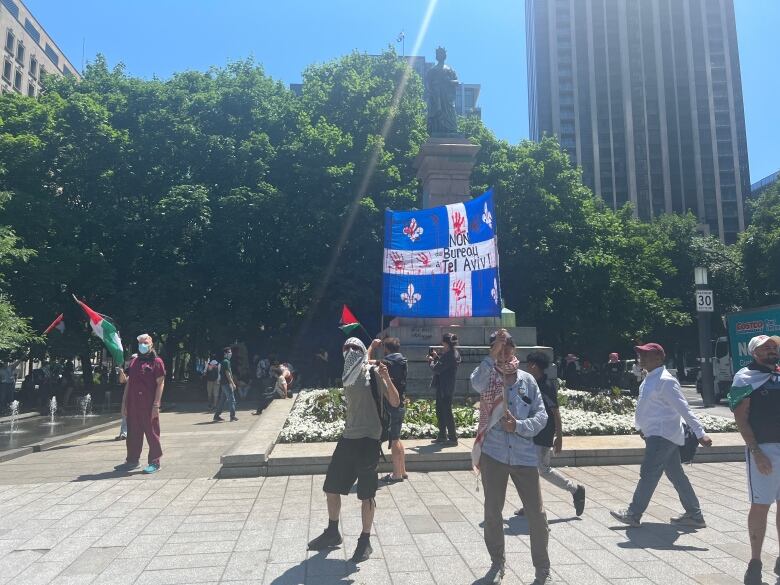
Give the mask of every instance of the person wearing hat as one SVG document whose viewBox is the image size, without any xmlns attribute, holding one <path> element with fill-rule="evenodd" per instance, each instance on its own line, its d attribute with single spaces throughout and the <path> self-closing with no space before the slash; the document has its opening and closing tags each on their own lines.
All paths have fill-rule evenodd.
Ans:
<svg viewBox="0 0 780 585">
<path fill-rule="evenodd" d="M 665 367 L 665 350 L 656 342 L 634 347 L 641 367 L 648 372 L 640 387 L 635 416 L 635 425 L 646 444 L 644 456 L 640 470 L 640 478 L 628 509 L 610 512 L 615 519 L 630 526 L 639 527 L 641 517 L 647 508 L 661 475 L 665 474 L 677 492 L 685 511 L 682 515 L 671 518 L 671 524 L 699 529 L 706 527 L 699 501 L 682 467 L 679 447 L 685 444 L 685 436 L 682 421 L 686 422 L 695 434 L 700 444 L 709 447 L 713 441 L 708 437 L 699 421 L 692 412 L 682 392 L 678 381 Z"/>
<path fill-rule="evenodd" d="M 751 550 L 751 557 L 744 579 L 745 585 L 758 585 L 762 583 L 762 569 L 761 552 L 766 530 L 768 510 L 773 502 L 777 502 L 780 510 L 780 366 L 780 336 L 759 335 L 752 338 L 748 344 L 748 351 L 754 361 L 736 373 L 729 395 L 729 405 L 733 412 L 739 430 L 746 444 L 746 463 L 748 484 L 751 506 L 747 519 Z M 780 577 L 780 557 L 774 567 L 775 573 Z M 777 528 L 780 534 L 780 522 Z"/>
<path fill-rule="evenodd" d="M 479 423 L 472 450 L 472 466 L 481 476 L 484 493 L 484 539 L 491 561 L 491 566 L 480 582 L 484 585 L 498 585 L 505 575 L 505 541 L 503 511 L 509 477 L 513 481 L 522 502 L 529 527 L 531 558 L 535 571 L 534 585 L 545 585 L 551 583 L 548 525 L 541 492 L 538 467 L 538 450 L 532 439 L 546 426 L 548 418 L 540 390 L 533 375 L 520 369 L 511 335 L 505 328 L 493 333 L 490 338 L 490 353 L 471 374 L 471 385 L 480 395 Z"/>
<path fill-rule="evenodd" d="M 137 337 L 138 345 L 138 355 L 131 362 L 127 370 L 127 379 L 123 396 L 121 413 L 127 422 L 127 435 L 126 442 L 127 456 L 125 462 L 115 468 L 121 471 L 129 471 L 138 467 L 145 435 L 148 446 L 148 464 L 142 472 L 149 474 L 159 471 L 162 452 L 160 437 L 160 407 L 166 373 L 164 364 L 154 351 L 153 338 L 148 334 L 142 334 Z"/>
</svg>

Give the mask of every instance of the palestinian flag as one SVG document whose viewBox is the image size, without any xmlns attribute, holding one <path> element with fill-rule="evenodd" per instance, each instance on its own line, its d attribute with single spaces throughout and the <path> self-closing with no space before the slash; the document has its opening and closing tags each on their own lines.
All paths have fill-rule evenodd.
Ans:
<svg viewBox="0 0 780 585">
<path fill-rule="evenodd" d="M 82 308 L 89 318 L 94 335 L 101 339 L 113 358 L 116 364 L 124 364 L 124 358 L 122 342 L 116 328 L 113 323 L 102 315 L 96 312 L 84 303 L 78 300 L 74 294 L 74 299 Z"/>
<path fill-rule="evenodd" d="M 43 335 L 47 335 L 51 331 L 56 328 L 60 333 L 64 333 L 65 330 L 64 315 L 62 313 L 44 330 Z"/>
<path fill-rule="evenodd" d="M 361 326 L 359 322 L 346 305 L 343 305 L 341 319 L 340 318 L 339 328 L 346 334 L 348 334 L 355 329 Z"/>
</svg>

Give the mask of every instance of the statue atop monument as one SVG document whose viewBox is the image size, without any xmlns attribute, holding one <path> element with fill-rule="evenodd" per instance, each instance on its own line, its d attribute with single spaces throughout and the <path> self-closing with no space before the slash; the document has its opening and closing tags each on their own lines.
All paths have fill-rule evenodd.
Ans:
<svg viewBox="0 0 780 585">
<path fill-rule="evenodd" d="M 427 128 L 430 135 L 452 134 L 457 133 L 457 122 L 454 103 L 456 89 L 459 82 L 455 70 L 444 63 L 447 56 L 446 50 L 442 47 L 438 47 L 436 51 L 437 64 L 428 71 L 425 79 L 427 90 Z"/>
</svg>

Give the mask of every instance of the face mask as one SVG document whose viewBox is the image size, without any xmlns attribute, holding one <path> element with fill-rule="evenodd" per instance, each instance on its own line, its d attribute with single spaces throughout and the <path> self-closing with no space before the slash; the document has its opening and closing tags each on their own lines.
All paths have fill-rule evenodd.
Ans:
<svg viewBox="0 0 780 585">
<path fill-rule="evenodd" d="M 140 343 L 138 347 L 139 347 L 139 351 L 141 354 L 145 354 L 149 352 L 150 348 L 149 344 L 144 343 Z"/>
</svg>

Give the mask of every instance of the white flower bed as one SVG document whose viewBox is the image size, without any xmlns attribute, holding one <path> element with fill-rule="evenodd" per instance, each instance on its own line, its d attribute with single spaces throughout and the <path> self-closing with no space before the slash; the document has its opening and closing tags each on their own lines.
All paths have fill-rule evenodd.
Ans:
<svg viewBox="0 0 780 585">
<path fill-rule="evenodd" d="M 344 427 L 343 417 L 330 422 L 319 421 L 314 413 L 316 400 L 324 398 L 331 391 L 323 389 L 319 390 L 303 391 L 298 395 L 285 426 L 280 434 L 279 441 L 283 443 L 336 441 L 342 434 Z M 619 409 L 630 409 L 630 413 L 620 414 L 609 412 L 597 412 L 564 406 L 560 410 L 564 435 L 569 436 L 634 434 L 634 411 L 636 401 L 629 398 L 620 398 Z M 434 438 L 439 430 L 433 423 L 404 422 L 402 429 L 402 438 Z M 595 397 L 589 393 L 571 390 L 562 390 L 560 394 L 569 397 L 571 402 L 583 404 L 588 408 L 602 409 L 610 401 L 608 397 Z M 733 420 L 701 413 L 698 417 L 707 432 L 712 433 L 737 431 Z M 458 435 L 465 438 L 476 436 L 478 413 L 473 424 L 458 426 Z"/>
</svg>

